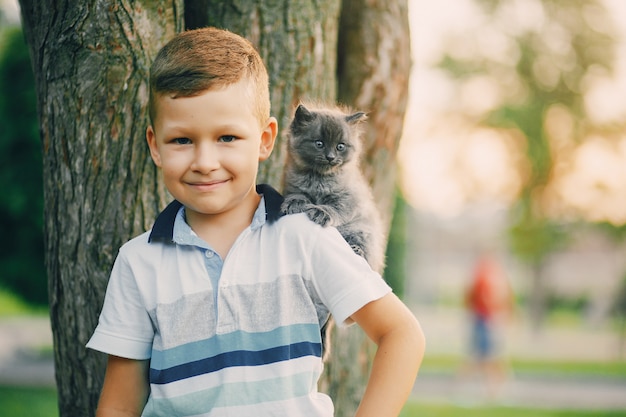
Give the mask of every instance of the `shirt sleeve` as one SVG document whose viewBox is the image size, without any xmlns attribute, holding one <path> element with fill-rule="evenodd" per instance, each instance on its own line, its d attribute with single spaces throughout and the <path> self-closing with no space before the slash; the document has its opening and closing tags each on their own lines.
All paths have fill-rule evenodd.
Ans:
<svg viewBox="0 0 626 417">
<path fill-rule="evenodd" d="M 354 252 L 334 227 L 320 228 L 320 232 L 311 252 L 311 266 L 314 284 L 321 299 L 340 325 L 351 325 L 350 317 L 361 308 L 372 301 L 379 299 L 391 292 L 391 289 L 377 272 L 373 271 L 365 259 Z"/>
<path fill-rule="evenodd" d="M 149 315 L 144 305 L 143 300 L 132 269 L 124 252 L 120 251 L 113 268 L 111 274 L 98 324 L 86 347 L 112 355 L 139 360 L 151 358 L 152 342 L 154 335 L 153 326 Z"/>
</svg>

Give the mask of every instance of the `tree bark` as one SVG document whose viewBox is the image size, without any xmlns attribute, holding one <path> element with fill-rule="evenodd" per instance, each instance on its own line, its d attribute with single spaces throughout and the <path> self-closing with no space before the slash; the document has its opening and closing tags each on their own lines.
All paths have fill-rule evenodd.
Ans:
<svg viewBox="0 0 626 417">
<path fill-rule="evenodd" d="M 368 113 L 369 118 L 364 138 L 364 155 L 362 169 L 372 185 L 375 198 L 388 230 L 390 226 L 394 202 L 396 179 L 396 155 L 402 132 L 407 105 L 411 64 L 410 42 L 407 0 L 392 1 L 378 0 L 343 0 L 338 43 L 338 100 Z"/>
<path fill-rule="evenodd" d="M 168 198 L 145 147 L 144 131 L 147 125 L 148 71 L 153 58 L 162 45 L 183 28 L 183 12 L 188 28 L 210 25 L 226 28 L 247 37 L 257 46 L 268 68 L 273 111 L 283 129 L 288 126 L 293 108 L 302 98 L 342 102 L 370 112 L 369 128 L 366 135 L 366 156 L 363 167 L 373 186 L 377 202 L 388 225 L 391 216 L 395 178 L 395 155 L 402 127 L 408 89 L 409 44 L 406 0 L 395 2 L 345 0 L 342 7 L 340 0 L 294 0 L 287 2 L 188 0 L 176 0 L 93 0 L 85 2 L 57 0 L 45 5 L 33 0 L 20 0 L 25 31 L 30 47 L 36 79 L 44 163 L 46 263 L 49 279 L 51 318 L 55 348 L 60 417 L 94 415 L 104 371 L 104 356 L 83 348 L 96 325 L 110 270 L 120 244 L 149 228 Z M 369 355 L 363 336 L 354 329 L 336 336 L 335 355 L 329 365 L 329 388 L 335 400 L 337 416 L 350 415 L 357 406 L 368 371 Z M 282 136 L 270 161 L 262 164 L 258 181 L 281 184 L 284 153 Z"/>
<path fill-rule="evenodd" d="M 35 72 L 44 166 L 45 236 L 46 267 L 48 275 L 51 324 L 54 339 L 56 378 L 61 416 L 94 416 L 104 370 L 105 356 L 84 348 L 96 325 L 111 266 L 121 243 L 149 228 L 158 209 L 164 204 L 165 192 L 158 184 L 156 171 L 147 151 L 144 134 L 147 123 L 148 69 L 156 51 L 182 27 L 182 4 L 176 1 L 115 1 L 97 0 L 78 2 L 71 0 L 48 2 L 20 0 L 23 21 Z"/>
<path fill-rule="evenodd" d="M 377 204 L 387 230 L 390 228 L 396 189 L 396 154 L 401 135 L 408 98 L 408 86 L 411 62 L 408 20 L 408 7 L 406 1 L 389 2 L 382 0 L 343 0 L 338 41 L 338 66 L 337 70 L 338 90 L 338 101 L 368 112 L 369 118 L 364 136 L 364 153 L 362 168 L 372 187 Z M 332 335 L 330 360 L 326 367 L 325 383 L 335 403 L 336 416 L 352 416 L 361 399 L 370 369 L 371 359 L 374 353 L 374 346 L 366 340 L 365 334 L 357 328 L 335 329 Z"/>
</svg>

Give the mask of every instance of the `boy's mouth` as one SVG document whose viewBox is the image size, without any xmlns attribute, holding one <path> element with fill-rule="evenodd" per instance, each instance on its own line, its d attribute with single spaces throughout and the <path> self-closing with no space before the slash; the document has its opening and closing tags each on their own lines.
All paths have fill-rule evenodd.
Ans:
<svg viewBox="0 0 626 417">
<path fill-rule="evenodd" d="M 187 182 L 188 185 L 200 191 L 211 191 L 218 188 L 227 182 L 229 181 L 227 180 L 214 180 L 210 181 L 201 181 Z"/>
</svg>

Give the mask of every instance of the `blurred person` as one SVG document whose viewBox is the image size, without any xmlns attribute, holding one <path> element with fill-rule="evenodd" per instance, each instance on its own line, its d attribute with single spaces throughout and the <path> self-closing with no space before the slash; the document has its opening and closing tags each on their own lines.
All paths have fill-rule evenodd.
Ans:
<svg viewBox="0 0 626 417">
<path fill-rule="evenodd" d="M 507 363 L 504 353 L 504 340 L 505 326 L 513 309 L 513 293 L 505 273 L 491 253 L 485 252 L 478 259 L 472 273 L 471 281 L 464 294 L 464 303 L 470 317 L 469 352 L 469 359 L 462 368 L 461 373 L 463 377 L 475 376 L 484 378 L 487 399 L 493 399 L 498 396 L 509 372 Z"/>
</svg>

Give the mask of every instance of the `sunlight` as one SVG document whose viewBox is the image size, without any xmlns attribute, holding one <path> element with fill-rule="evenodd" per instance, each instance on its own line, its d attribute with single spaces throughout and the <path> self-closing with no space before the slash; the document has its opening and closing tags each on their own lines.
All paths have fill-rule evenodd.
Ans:
<svg viewBox="0 0 626 417">
<path fill-rule="evenodd" d="M 9 22 L 14 23 L 19 23 L 20 19 L 20 12 L 18 2 L 18 0 L 0 0 L 0 7 L 6 18 Z"/>
<path fill-rule="evenodd" d="M 558 181 L 557 186 L 561 192 L 564 199 L 576 209 L 585 214 L 590 221 L 601 221 L 605 220 L 615 224 L 626 224 L 626 163 L 626 135 L 616 144 L 598 136 L 588 140 L 577 149 L 574 155 L 570 172 Z"/>
<path fill-rule="evenodd" d="M 530 30 L 542 29 L 541 46 L 547 53 L 532 64 L 532 70 L 546 89 L 552 88 L 558 84 L 561 69 L 571 68 L 573 51 L 571 35 L 559 26 L 548 22 L 541 1 L 516 0 L 500 12 L 505 18 L 506 28 L 488 28 L 479 10 L 472 0 L 443 0 L 438 2 L 411 0 L 409 4 L 414 62 L 404 136 L 400 145 L 399 160 L 402 176 L 402 186 L 409 204 L 442 216 L 453 216 L 477 201 L 491 201 L 508 204 L 514 201 L 522 185 L 525 166 L 522 162 L 524 149 L 509 133 L 486 129 L 477 129 L 470 119 L 478 119 L 501 104 L 504 99 L 524 94 L 523 85 L 503 73 L 502 77 L 475 75 L 459 86 L 442 71 L 435 67 L 444 52 L 460 57 L 478 54 L 494 59 L 506 66 L 516 62 L 519 52 L 509 37 Z M 549 188 L 562 212 L 575 213 L 586 220 L 597 221 L 607 220 L 615 224 L 626 224 L 626 137 L 615 139 L 596 137 L 576 142 L 573 117 L 565 107 L 551 106 L 545 128 L 549 138 L 555 163 L 554 180 Z M 610 73 L 600 68 L 593 68 L 586 76 L 583 83 L 584 105 L 590 119 L 596 123 L 607 125 L 623 124 L 626 117 L 626 25 L 620 24 L 614 71 Z M 626 2 L 619 0 L 604 0 L 616 22 L 626 22 Z M 598 9 L 587 8 L 582 18 L 593 28 L 599 26 Z M 462 46 L 449 41 L 452 33 L 472 34 L 474 40 Z M 468 120 L 460 121 L 452 114 L 460 110 Z"/>
<path fill-rule="evenodd" d="M 471 126 L 461 127 L 455 123 L 438 119 L 440 127 L 428 132 L 422 132 L 420 141 L 402 141 L 399 157 L 404 173 L 402 181 L 408 202 L 416 206 L 443 216 L 455 216 L 468 204 L 481 202 L 485 200 L 502 203 L 509 203 L 520 190 L 521 180 L 514 158 L 515 152 L 511 152 L 511 140 L 505 133 L 487 129 L 476 129 Z M 437 120 L 432 124 L 437 126 Z"/>
</svg>

